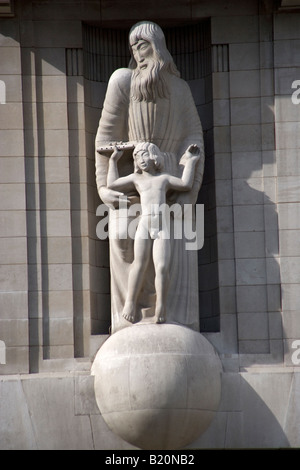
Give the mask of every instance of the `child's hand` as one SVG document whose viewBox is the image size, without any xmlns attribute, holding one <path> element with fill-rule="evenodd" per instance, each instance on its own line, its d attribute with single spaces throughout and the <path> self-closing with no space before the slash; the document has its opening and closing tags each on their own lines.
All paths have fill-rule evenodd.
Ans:
<svg viewBox="0 0 300 470">
<path fill-rule="evenodd" d="M 123 155 L 123 151 L 117 148 L 119 147 L 115 146 L 113 154 L 111 156 L 112 159 L 117 162 L 122 156 Z"/>
<path fill-rule="evenodd" d="M 200 151 L 199 147 L 195 144 L 193 144 L 189 146 L 185 153 L 187 157 L 194 160 L 198 160 L 200 157 Z"/>
<path fill-rule="evenodd" d="M 200 148 L 195 144 L 193 144 L 189 146 L 182 157 L 180 163 L 183 164 L 190 160 L 191 161 L 198 161 L 200 158 Z"/>
</svg>

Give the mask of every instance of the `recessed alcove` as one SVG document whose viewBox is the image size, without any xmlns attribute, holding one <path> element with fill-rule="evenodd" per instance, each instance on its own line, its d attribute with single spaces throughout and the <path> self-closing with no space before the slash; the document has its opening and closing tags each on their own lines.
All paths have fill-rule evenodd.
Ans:
<svg viewBox="0 0 300 470">
<path fill-rule="evenodd" d="M 204 224 L 205 240 L 203 248 L 198 252 L 199 276 L 199 305 L 200 329 L 204 332 L 219 332 L 219 305 L 217 241 L 214 164 L 213 129 L 212 76 L 212 52 L 211 43 L 210 20 L 204 20 L 196 23 L 174 25 L 167 22 L 163 27 L 166 39 L 167 46 L 183 78 L 190 86 L 203 128 L 206 160 L 203 184 L 199 194 L 198 203 L 204 205 Z M 108 81 L 112 73 L 118 68 L 127 67 L 130 59 L 128 44 L 128 35 L 131 24 L 114 27 L 107 25 L 83 24 L 83 71 L 84 77 L 87 156 L 90 160 L 94 158 L 94 138 L 100 117 Z M 109 291 L 92 293 L 95 297 L 93 304 L 97 307 L 92 313 L 92 334 L 106 333 L 109 324 L 110 312 L 107 304 Z M 106 278 L 109 273 L 108 254 L 108 241 L 97 240 L 95 266 L 94 275 L 99 279 L 103 274 Z M 88 184 L 94 187 L 95 197 L 97 200 L 95 181 L 91 180 Z M 92 226 L 98 221 L 90 214 Z M 93 228 L 90 237 L 97 231 Z"/>
</svg>

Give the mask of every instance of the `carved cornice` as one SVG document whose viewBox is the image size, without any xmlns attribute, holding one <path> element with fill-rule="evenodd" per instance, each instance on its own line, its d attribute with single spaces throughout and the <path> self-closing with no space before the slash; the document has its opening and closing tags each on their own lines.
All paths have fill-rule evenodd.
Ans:
<svg viewBox="0 0 300 470">
<path fill-rule="evenodd" d="M 280 8 L 278 8 L 282 11 L 285 10 L 300 10 L 300 0 L 281 0 L 280 3 Z"/>
<path fill-rule="evenodd" d="M 0 0 L 0 17 L 10 17 L 14 16 L 13 5 L 13 0 Z"/>
</svg>

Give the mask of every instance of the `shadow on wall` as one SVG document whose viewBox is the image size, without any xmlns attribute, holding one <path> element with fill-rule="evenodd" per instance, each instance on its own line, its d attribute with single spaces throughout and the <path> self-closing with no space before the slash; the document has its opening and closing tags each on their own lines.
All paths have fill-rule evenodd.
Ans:
<svg viewBox="0 0 300 470">
<path fill-rule="evenodd" d="M 217 181 L 219 187 L 223 183 L 217 204 L 218 208 L 229 208 L 233 203 L 234 221 L 228 233 L 216 233 L 213 222 L 204 224 L 211 227 L 211 238 L 215 245 L 218 236 L 218 247 L 226 243 L 226 256 L 217 256 L 217 247 L 207 243 L 201 251 L 202 261 L 199 278 L 202 292 L 200 299 L 202 310 L 216 312 L 219 282 L 216 269 L 217 260 L 223 262 L 220 271 L 229 259 L 235 266 L 235 278 L 228 284 L 231 272 L 226 272 L 227 284 L 236 288 L 237 303 L 236 308 L 239 336 L 239 353 L 268 354 L 277 347 L 277 356 L 282 355 L 282 333 L 280 308 L 280 278 L 278 257 L 278 234 L 277 211 L 275 200 L 275 177 L 264 169 L 272 167 L 274 157 L 273 126 L 274 117 L 272 104 L 268 107 L 266 103 L 249 99 L 231 99 L 232 157 L 231 168 L 233 177 Z M 54 100 L 53 96 L 49 97 L 44 81 L 55 88 L 55 102 L 68 104 L 68 121 L 73 125 L 64 132 L 66 153 L 70 166 L 70 189 L 73 275 L 76 280 L 75 319 L 76 356 L 84 355 L 82 326 L 85 321 L 83 317 L 83 286 L 84 282 L 81 233 L 77 227 L 81 227 L 83 214 L 88 216 L 88 239 L 96 254 L 92 259 L 91 280 L 91 321 L 93 334 L 107 333 L 110 315 L 109 308 L 109 267 L 107 242 L 101 251 L 104 242 L 96 239 L 96 223 L 95 206 L 99 203 L 94 176 L 94 140 L 106 84 L 83 79 L 82 56 L 78 49 L 69 49 L 57 48 L 50 51 L 46 48 L 36 49 L 35 65 L 37 77 L 36 96 L 38 103 L 37 160 L 26 158 L 26 179 L 36 183 L 27 186 L 27 197 L 32 203 L 28 225 L 32 241 L 38 240 L 41 234 L 43 264 L 42 290 L 47 294 L 49 289 L 48 256 L 48 213 L 42 210 L 40 223 L 37 210 L 39 202 L 43 209 L 48 207 L 47 190 L 48 177 L 46 167 L 48 152 L 46 137 L 53 134 L 53 130 L 48 128 L 49 117 L 41 103 Z M 88 196 L 86 214 L 82 208 L 78 190 L 81 179 L 79 165 L 79 155 L 86 159 Z M 51 318 L 48 296 L 43 295 L 43 322 L 44 356 L 49 358 L 49 322 Z M 30 247 L 30 275 L 32 291 L 36 291 L 38 280 L 38 254 L 33 242 Z M 263 130 L 261 124 L 245 125 L 247 109 L 255 114 L 251 122 L 257 123 L 262 111 L 264 116 L 268 115 L 267 124 L 270 135 L 262 135 Z M 32 155 L 35 135 L 31 121 L 25 131 L 25 155 Z M 209 191 L 202 190 L 205 204 L 211 204 L 211 185 L 215 184 L 212 168 L 210 173 L 207 165 L 205 178 L 209 180 Z M 29 49 L 23 53 L 23 65 L 29 65 L 31 55 Z M 37 311 L 39 306 L 32 295 L 30 310 Z M 80 86 L 85 89 L 79 100 L 75 92 Z M 28 89 L 25 102 L 32 102 L 33 97 Z M 85 135 L 85 144 L 80 148 L 79 135 Z M 209 319 L 202 318 L 203 322 L 219 322 L 213 316 Z M 207 113 L 209 104 L 204 101 L 203 116 Z M 217 220 L 217 225 L 229 224 L 228 221 Z M 34 179 L 37 171 L 39 176 L 39 186 Z M 229 244 L 225 241 L 229 235 L 232 239 Z M 37 330 L 38 321 L 31 327 Z M 100 282 L 102 289 L 105 283 L 105 290 L 99 291 Z M 216 166 L 220 163 L 216 155 Z M 211 331 L 219 331 L 215 326 Z M 210 266 L 209 275 L 205 274 Z"/>
<path fill-rule="evenodd" d="M 223 381 L 224 385 L 222 393 L 222 398 L 219 410 L 209 429 L 189 448 L 220 448 L 234 449 L 247 448 L 288 448 L 299 442 L 299 433 L 300 409 L 294 406 L 300 391 L 300 380 L 292 374 L 287 374 L 265 373 L 261 373 L 226 374 Z"/>
<path fill-rule="evenodd" d="M 243 109 L 239 110 L 237 100 L 232 100 L 232 118 L 233 122 L 232 131 L 233 138 L 232 149 L 232 188 L 234 247 L 237 316 L 238 328 L 239 354 L 272 354 L 273 360 L 281 362 L 283 353 L 282 334 L 280 277 L 278 227 L 278 217 L 276 201 L 276 184 L 274 138 L 274 116 L 273 105 L 262 102 L 255 107 L 256 113 L 268 114 L 268 133 L 262 125 L 242 126 L 236 125 Z M 243 127 L 247 129 L 245 136 Z"/>
</svg>

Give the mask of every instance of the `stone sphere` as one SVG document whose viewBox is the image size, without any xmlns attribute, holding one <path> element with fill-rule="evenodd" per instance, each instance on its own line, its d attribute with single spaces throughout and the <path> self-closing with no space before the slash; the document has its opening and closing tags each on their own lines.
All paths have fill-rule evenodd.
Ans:
<svg viewBox="0 0 300 470">
<path fill-rule="evenodd" d="M 208 428 L 219 406 L 221 391 L 221 376 L 222 368 L 220 360 L 213 347 L 203 335 L 186 327 L 172 324 L 139 324 L 121 330 L 110 336 L 97 353 L 92 368 L 96 401 L 104 420 L 112 431 L 129 443 L 141 449 L 155 450 L 172 449 L 181 449 L 192 443 Z"/>
</svg>

